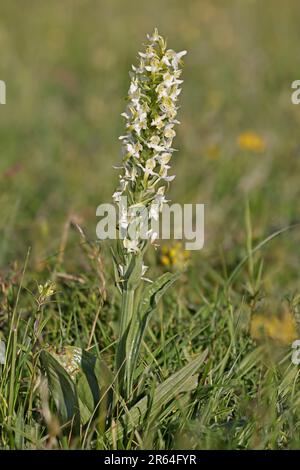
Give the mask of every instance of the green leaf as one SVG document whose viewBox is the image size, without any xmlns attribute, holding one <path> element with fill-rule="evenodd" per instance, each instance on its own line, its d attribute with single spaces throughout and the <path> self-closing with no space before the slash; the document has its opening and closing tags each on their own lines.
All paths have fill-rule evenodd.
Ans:
<svg viewBox="0 0 300 470">
<path fill-rule="evenodd" d="M 161 412 L 162 408 L 168 405 L 168 414 L 176 409 L 178 404 L 176 400 L 180 398 L 185 394 L 194 390 L 198 384 L 198 372 L 200 367 L 207 357 L 208 350 L 205 350 L 185 366 L 171 376 L 162 383 L 158 385 L 154 392 L 153 397 L 145 396 L 129 410 L 116 422 L 115 427 L 116 438 L 121 439 L 125 434 L 130 432 L 136 428 L 143 425 L 144 418 L 147 416 L 147 422 L 149 423 L 154 420 Z M 112 441 L 112 430 L 107 430 L 107 437 L 110 442 Z"/>
<path fill-rule="evenodd" d="M 20 450 L 24 448 L 24 430 L 25 426 L 24 417 L 24 408 L 22 404 L 18 410 L 18 411 L 15 422 L 15 430 L 14 428 L 15 436 L 15 444 L 16 448 Z"/>
<path fill-rule="evenodd" d="M 147 287 L 142 294 L 142 299 L 140 303 L 136 314 L 138 318 L 133 318 L 128 335 L 127 342 L 127 361 L 126 366 L 129 373 L 129 380 L 132 381 L 133 372 L 136 366 L 143 338 L 152 313 L 155 309 L 160 299 L 170 286 L 180 277 L 180 273 L 165 273 Z"/>
<path fill-rule="evenodd" d="M 119 273 L 118 264 L 117 259 L 114 252 L 112 248 L 111 249 L 112 258 L 114 271 L 115 282 L 118 289 L 121 294 L 122 292 L 122 284 L 121 279 Z"/>
<path fill-rule="evenodd" d="M 73 346 L 66 346 L 58 353 L 52 351 L 48 351 L 60 364 L 68 373 L 75 384 L 78 399 L 82 424 L 86 424 L 92 417 L 98 417 L 100 429 L 104 430 L 105 422 L 112 399 L 112 391 L 111 387 L 113 380 L 112 374 L 106 363 L 89 352 Z"/>
<path fill-rule="evenodd" d="M 139 310 L 139 314 L 141 318 L 145 317 L 155 309 L 159 300 L 169 287 L 180 277 L 180 273 L 165 273 L 160 276 L 157 280 L 149 285 L 145 290 L 143 294 L 143 297 L 140 303 Z"/>
<path fill-rule="evenodd" d="M 249 373 L 249 372 L 252 368 L 257 366 L 263 355 L 263 347 L 258 347 L 245 356 L 236 369 L 236 372 L 239 377 L 240 378 Z"/>
<path fill-rule="evenodd" d="M 81 368 L 79 375 L 78 373 L 77 390 L 82 412 L 82 418 L 84 424 L 93 417 L 97 417 L 98 421 L 98 427 L 104 432 L 106 420 L 112 401 L 112 389 L 113 377 L 111 372 L 104 361 L 99 359 L 87 351 L 82 351 Z M 84 408 L 86 413 L 83 413 Z"/>
<path fill-rule="evenodd" d="M 46 374 L 49 388 L 55 403 L 62 426 L 68 424 L 74 434 L 79 434 L 80 428 L 80 418 L 79 403 L 75 385 L 70 376 L 58 361 L 46 350 L 42 350 L 39 356 L 42 368 Z"/>
</svg>

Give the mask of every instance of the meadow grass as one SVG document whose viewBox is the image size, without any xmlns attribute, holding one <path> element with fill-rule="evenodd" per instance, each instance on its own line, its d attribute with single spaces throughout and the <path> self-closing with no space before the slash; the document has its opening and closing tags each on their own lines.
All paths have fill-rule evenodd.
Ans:
<svg viewBox="0 0 300 470">
<path fill-rule="evenodd" d="M 1 77 L 7 83 L 7 104 L 0 107 L 0 211 L 0 340 L 6 343 L 6 365 L 0 365 L 0 449 L 75 449 L 290 449 L 299 448 L 299 368 L 291 363 L 291 343 L 299 334 L 299 159 L 298 133 L 300 108 L 290 103 L 290 85 L 300 71 L 295 57 L 298 38 L 299 6 L 297 0 L 265 2 L 189 0 L 185 6 L 179 0 L 162 2 L 80 1 L 48 3 L 31 0 L 26 21 L 17 1 L 4 2 L 0 21 Z M 188 49 L 184 72 L 184 87 L 176 145 L 180 150 L 172 165 L 177 176 L 170 193 L 171 201 L 206 203 L 205 247 L 200 253 L 193 253 L 182 265 L 180 247 L 172 257 L 169 246 L 147 253 L 146 264 L 150 266 L 149 277 L 156 278 L 168 270 L 181 270 L 181 276 L 159 304 L 149 324 L 134 378 L 134 395 L 130 401 L 117 396 L 118 405 L 103 418 L 112 391 L 117 395 L 116 382 L 111 378 L 117 345 L 121 300 L 115 284 L 109 243 L 100 243 L 95 239 L 96 206 L 109 200 L 118 178 L 111 166 L 120 163 L 118 137 L 122 132 L 121 114 L 129 82 L 128 71 L 140 44 L 155 25 L 176 50 Z M 85 407 L 85 424 L 77 426 L 70 403 L 77 401 L 73 386 L 56 363 L 74 353 L 71 347 L 87 350 L 87 369 L 93 356 L 106 362 L 95 364 L 105 390 L 96 409 Z M 58 381 L 65 384 L 69 402 L 55 402 Z M 91 401 L 85 382 L 80 390 Z M 171 390 L 180 379 L 180 388 L 172 395 Z M 52 378 L 49 389 L 45 377 Z M 173 376 L 184 370 L 184 377 Z"/>
</svg>

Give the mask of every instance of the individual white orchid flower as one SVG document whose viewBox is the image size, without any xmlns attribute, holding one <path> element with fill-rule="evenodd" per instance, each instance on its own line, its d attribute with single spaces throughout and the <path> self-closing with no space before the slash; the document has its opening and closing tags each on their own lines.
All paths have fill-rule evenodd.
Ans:
<svg viewBox="0 0 300 470">
<path fill-rule="evenodd" d="M 123 240 L 123 244 L 125 248 L 126 248 L 128 252 L 137 252 L 138 250 L 138 240 L 135 239 L 133 240 L 126 238 Z"/>
</svg>

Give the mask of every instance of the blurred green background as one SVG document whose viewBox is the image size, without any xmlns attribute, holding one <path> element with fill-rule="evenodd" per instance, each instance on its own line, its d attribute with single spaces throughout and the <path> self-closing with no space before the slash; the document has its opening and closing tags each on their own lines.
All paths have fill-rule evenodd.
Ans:
<svg viewBox="0 0 300 470">
<path fill-rule="evenodd" d="M 223 258 L 234 265 L 243 253 L 245 238 L 245 201 L 250 200 L 254 240 L 259 241 L 277 229 L 300 220 L 299 141 L 300 107 L 291 104 L 291 83 L 300 77 L 298 46 L 299 40 L 300 5 L 298 0 L 223 0 L 150 0 L 53 0 L 49 2 L 5 0 L 1 2 L 0 29 L 0 78 L 7 84 L 7 104 L 0 107 L 0 241 L 1 265 L 3 269 L 16 259 L 24 260 L 28 247 L 32 246 L 32 261 L 37 264 L 58 250 L 63 224 L 70 213 L 76 216 L 91 238 L 95 238 L 96 208 L 101 202 L 108 202 L 117 183 L 117 171 L 112 169 L 121 159 L 119 135 L 123 133 L 123 122 L 120 114 L 124 109 L 129 80 L 128 72 L 149 32 L 156 26 L 161 34 L 167 37 L 169 46 L 176 50 L 187 50 L 183 77 L 185 81 L 182 95 L 179 127 L 175 146 L 179 149 L 173 161 L 174 172 L 177 176 L 171 188 L 171 197 L 174 202 L 206 203 L 206 239 L 204 251 L 193 254 L 200 278 L 205 262 L 217 267 Z M 297 287 L 300 257 L 299 244 L 299 229 L 279 237 L 266 252 L 266 286 L 275 291 L 280 285 L 290 292 Z M 248 131 L 255 133 L 263 143 L 260 150 L 247 148 L 239 143 L 240 135 Z"/>
</svg>

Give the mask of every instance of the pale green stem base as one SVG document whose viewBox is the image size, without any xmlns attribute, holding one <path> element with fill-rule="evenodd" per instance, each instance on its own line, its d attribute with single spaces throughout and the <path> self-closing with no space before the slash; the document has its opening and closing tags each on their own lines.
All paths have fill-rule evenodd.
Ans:
<svg viewBox="0 0 300 470">
<path fill-rule="evenodd" d="M 116 361 L 116 369 L 118 388 L 119 393 L 125 398 L 130 396 L 131 390 L 128 389 L 129 385 L 129 377 L 131 372 L 127 370 L 127 350 L 126 346 L 128 334 L 131 322 L 134 312 L 134 300 L 135 290 L 131 289 L 132 290 L 124 290 L 122 294 L 122 301 L 121 314 L 119 336 L 119 340 L 117 348 Z"/>
</svg>

